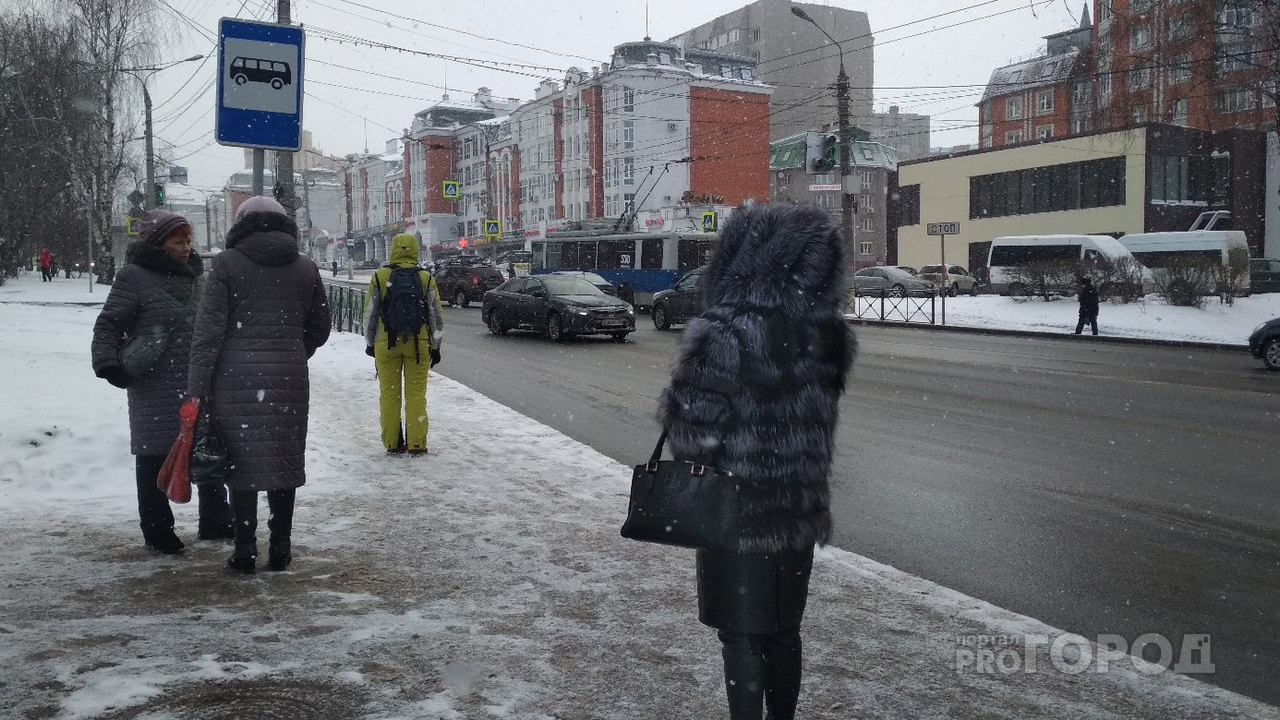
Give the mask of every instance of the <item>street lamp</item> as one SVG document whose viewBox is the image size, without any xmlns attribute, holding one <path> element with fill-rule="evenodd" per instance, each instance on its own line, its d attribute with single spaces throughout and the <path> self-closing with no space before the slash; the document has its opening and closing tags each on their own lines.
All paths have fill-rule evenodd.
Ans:
<svg viewBox="0 0 1280 720">
<path fill-rule="evenodd" d="M 850 249 L 848 262 L 852 263 L 856 246 L 854 242 L 854 196 L 851 191 L 850 182 L 851 170 L 851 135 L 849 125 L 849 80 L 845 69 L 842 45 L 800 7 L 792 5 L 790 9 L 795 16 L 811 24 L 826 36 L 839 49 L 840 65 L 836 83 L 838 114 L 838 123 L 840 138 L 840 167 L 842 196 L 841 211 L 841 224 L 843 233 Z"/>
<path fill-rule="evenodd" d="M 118 71 L 129 74 L 139 80 L 142 86 L 145 115 L 146 167 L 146 187 L 144 195 L 144 209 L 153 209 L 155 205 L 155 187 L 152 115 L 152 104 L 146 81 L 153 73 L 184 63 L 204 59 L 204 54 L 198 54 L 184 59 L 170 62 L 155 66 L 132 68 L 114 68 Z"/>
</svg>

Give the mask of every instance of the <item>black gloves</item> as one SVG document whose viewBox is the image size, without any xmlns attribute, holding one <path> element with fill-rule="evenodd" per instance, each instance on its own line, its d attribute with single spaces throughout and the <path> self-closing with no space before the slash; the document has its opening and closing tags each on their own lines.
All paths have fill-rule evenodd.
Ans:
<svg viewBox="0 0 1280 720">
<path fill-rule="evenodd" d="M 370 357 L 374 357 L 375 355 L 374 347 L 367 345 L 365 349 L 365 354 Z"/>
<path fill-rule="evenodd" d="M 430 367 L 433 368 L 441 361 L 441 354 L 439 348 L 432 348 L 430 351 Z"/>
<path fill-rule="evenodd" d="M 127 389 L 131 383 L 131 379 L 122 367 L 117 365 L 114 365 L 101 369 L 98 374 L 102 378 L 107 380 L 110 384 L 118 388 Z"/>
</svg>

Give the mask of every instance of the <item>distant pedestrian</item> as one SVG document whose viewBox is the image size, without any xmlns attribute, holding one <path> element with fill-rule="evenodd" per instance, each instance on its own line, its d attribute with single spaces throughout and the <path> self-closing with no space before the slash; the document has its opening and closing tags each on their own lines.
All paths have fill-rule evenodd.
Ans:
<svg viewBox="0 0 1280 720">
<path fill-rule="evenodd" d="M 270 511 L 268 570 L 285 570 L 292 560 L 291 537 L 296 489 L 306 483 L 305 456 L 309 402 L 308 359 L 329 339 L 331 315 L 317 264 L 297 252 L 298 228 L 279 203 L 266 196 L 254 196 L 241 203 L 225 240 L 225 250 L 214 258 L 196 319 L 187 390 L 211 409 L 212 421 L 226 444 L 232 467 L 227 481 L 234 520 L 234 551 L 226 564 L 233 572 L 255 573 L 257 554 L 258 493 L 265 490 Z"/>
<path fill-rule="evenodd" d="M 828 480 L 839 402 L 854 355 L 854 339 L 840 313 L 845 285 L 840 234 L 827 212 L 815 205 L 773 205 L 738 209 L 721 229 L 719 247 L 701 281 L 701 311 L 688 325 L 657 415 L 667 430 L 674 459 L 709 465 L 740 478 L 740 540 L 737 552 L 696 551 L 699 620 L 719 631 L 731 720 L 761 720 L 763 703 L 771 720 L 792 720 L 801 684 L 801 623 L 807 599 L 814 545 L 828 543 L 832 531 Z"/>
<path fill-rule="evenodd" d="M 379 411 L 382 443 L 388 453 L 426 455 L 428 448 L 429 423 L 426 398 L 429 369 L 439 363 L 443 328 L 441 303 L 437 283 L 430 273 L 418 266 L 418 243 L 413 235 L 402 233 L 392 238 L 390 263 L 373 274 L 366 296 L 366 354 L 374 358 L 379 382 Z"/>
<path fill-rule="evenodd" d="M 337 275 L 339 270 L 339 266 L 338 262 L 335 258 L 332 262 L 332 274 L 335 278 Z"/>
<path fill-rule="evenodd" d="M 186 398 L 188 363 L 199 294 L 203 284 L 203 266 L 200 254 L 191 251 L 192 228 L 184 217 L 162 210 L 152 210 L 142 218 L 140 238 L 127 246 L 126 261 L 111 287 L 93 330 L 92 357 L 95 374 L 117 387 L 127 388 L 131 453 L 135 455 L 135 472 L 140 525 L 145 545 L 163 554 L 179 554 L 185 547 L 174 531 L 174 518 L 167 496 L 157 488 L 157 476 L 179 432 L 178 409 Z M 233 533 L 225 486 L 199 485 L 198 490 L 199 512 L 198 537 L 203 540 L 231 539 Z M 149 337 L 164 343 L 164 350 L 151 369 L 134 369 L 134 377 L 125 371 L 120 355 L 127 338 L 143 340 Z"/>
<path fill-rule="evenodd" d="M 508 279 L 513 279 L 516 275 L 516 271 L 513 262 L 509 261 L 507 264 L 506 269 Z"/>
<path fill-rule="evenodd" d="M 42 282 L 47 282 L 51 281 L 52 256 L 49 249 L 46 247 L 40 251 L 39 258 L 39 267 L 41 271 Z"/>
<path fill-rule="evenodd" d="M 1074 333 L 1080 335 L 1087 322 L 1091 327 L 1092 335 L 1097 336 L 1098 332 L 1097 318 L 1099 313 L 1099 295 L 1090 278 L 1085 277 L 1080 279 L 1080 289 L 1078 294 L 1079 306 L 1079 319 Z"/>
<path fill-rule="evenodd" d="M 635 300 L 634 291 L 630 283 L 623 281 L 618 287 L 618 298 L 634 306 Z"/>
</svg>

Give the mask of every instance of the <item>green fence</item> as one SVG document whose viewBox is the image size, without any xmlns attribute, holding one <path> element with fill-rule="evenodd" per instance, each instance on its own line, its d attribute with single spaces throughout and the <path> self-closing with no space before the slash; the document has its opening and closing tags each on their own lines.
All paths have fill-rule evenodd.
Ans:
<svg viewBox="0 0 1280 720">
<path fill-rule="evenodd" d="M 332 314 L 333 327 L 339 331 L 359 333 L 364 334 L 364 307 L 366 290 L 337 284 L 328 284 L 328 299 Z"/>
</svg>

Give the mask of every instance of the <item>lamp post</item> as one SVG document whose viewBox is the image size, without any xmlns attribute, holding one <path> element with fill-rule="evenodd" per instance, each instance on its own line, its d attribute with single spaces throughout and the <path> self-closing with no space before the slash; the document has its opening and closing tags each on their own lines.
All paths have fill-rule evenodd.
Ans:
<svg viewBox="0 0 1280 720">
<path fill-rule="evenodd" d="M 190 57 L 156 66 L 133 68 L 115 68 L 120 72 L 129 74 L 139 80 L 142 86 L 145 116 L 146 188 L 144 195 L 144 209 L 149 210 L 155 208 L 155 179 L 152 112 L 152 104 L 146 81 L 153 73 L 184 63 L 204 59 L 204 54 L 198 54 Z"/>
<path fill-rule="evenodd" d="M 854 195 L 852 191 L 850 177 L 852 173 L 851 162 L 851 134 L 849 126 L 849 79 L 846 73 L 842 46 L 834 38 L 800 7 L 792 5 L 790 9 L 795 16 L 811 24 L 826 36 L 838 49 L 840 60 L 839 72 L 836 83 L 839 133 L 840 137 L 840 168 L 842 197 L 841 208 L 841 225 L 845 240 L 850 249 L 848 261 L 852 266 L 854 254 L 856 249 L 853 218 L 854 214 Z"/>
</svg>

